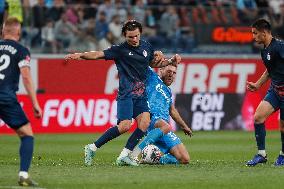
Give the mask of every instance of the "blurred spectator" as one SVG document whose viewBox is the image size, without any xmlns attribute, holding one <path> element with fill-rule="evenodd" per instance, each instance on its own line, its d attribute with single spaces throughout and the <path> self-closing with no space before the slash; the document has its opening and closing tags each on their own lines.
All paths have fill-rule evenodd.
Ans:
<svg viewBox="0 0 284 189">
<path fill-rule="evenodd" d="M 69 22 L 68 23 L 68 18 L 66 14 L 64 12 L 61 16 L 61 19 L 55 23 L 55 36 L 56 40 L 58 40 L 62 45 L 59 46 L 63 46 L 65 49 L 68 48 L 71 43 L 76 40 L 76 34 L 78 34 L 78 31 L 76 27 Z"/>
<path fill-rule="evenodd" d="M 106 18 L 106 22 L 110 23 L 108 22 L 110 22 L 112 17 L 115 13 L 115 9 L 112 3 L 111 4 L 111 0 L 104 0 L 102 4 L 100 4 L 98 8 L 97 21 L 99 17 L 101 12 L 104 12 Z"/>
<path fill-rule="evenodd" d="M 50 18 L 54 21 L 56 22 L 57 21 L 61 18 L 62 12 L 63 14 L 65 7 L 64 9 L 65 5 L 64 0 L 54 0 L 54 5 L 50 8 L 49 8 L 47 13 L 48 17 L 49 18 Z"/>
<path fill-rule="evenodd" d="M 272 13 L 272 17 L 276 17 L 276 19 L 279 18 L 279 17 L 281 13 L 281 8 L 280 10 L 281 5 L 282 5 L 284 4 L 284 0 L 271 0 L 268 2 L 270 9 L 271 7 Z"/>
<path fill-rule="evenodd" d="M 242 23 L 251 23 L 254 19 L 255 21 L 258 12 L 257 7 L 255 0 L 237 0 L 237 4 L 238 16 Z"/>
<path fill-rule="evenodd" d="M 83 10 L 83 9 L 80 3 L 74 3 L 76 4 L 72 4 L 68 5 L 68 7 L 66 11 L 66 14 L 68 18 L 68 21 L 74 25 L 78 24 L 79 22 L 79 17 L 78 12 Z"/>
<path fill-rule="evenodd" d="M 45 0 L 45 6 L 49 8 L 51 8 L 54 4 L 54 0 Z"/>
<path fill-rule="evenodd" d="M 8 3 L 6 1 L 2 0 L 0 2 L 0 22 L 1 28 L 0 26 L 1 31 L 0 32 L 2 31 L 2 25 L 4 21 L 5 21 L 8 16 Z"/>
<path fill-rule="evenodd" d="M 268 1 L 266 0 L 256 0 L 256 2 L 258 9 L 258 17 L 264 17 L 268 18 L 269 17 L 269 13 L 268 6 L 269 8 Z"/>
<path fill-rule="evenodd" d="M 280 5 L 280 12 L 278 16 L 277 17 L 273 17 L 271 18 L 272 24 L 273 29 L 275 33 L 275 36 L 279 38 L 284 39 L 284 3 Z"/>
<path fill-rule="evenodd" d="M 97 12 L 98 10 L 99 0 L 89 0 L 88 4 L 85 6 L 84 7 L 84 12 L 85 14 L 84 19 L 96 18 Z"/>
<path fill-rule="evenodd" d="M 162 16 L 159 22 L 159 31 L 158 31 L 161 36 L 165 36 L 167 38 L 164 40 L 169 40 L 171 43 L 171 47 L 173 51 L 176 51 L 177 49 L 178 42 L 180 38 L 180 27 L 179 29 L 180 20 L 177 13 L 176 9 L 172 6 L 168 6 L 167 9 L 167 10 Z"/>
<path fill-rule="evenodd" d="M 54 24 L 53 20 L 49 19 L 48 19 L 45 26 L 42 29 L 41 35 L 42 43 L 42 47 L 44 48 L 44 52 L 51 53 L 58 53 L 58 45 L 59 45 L 55 39 L 55 35 Z"/>
<path fill-rule="evenodd" d="M 122 0 L 115 0 L 115 6 L 114 4 L 115 14 L 119 16 L 120 20 L 120 23 L 124 23 L 127 19 L 127 11 L 126 9 L 127 5 L 123 5 L 122 2 Z"/>
<path fill-rule="evenodd" d="M 123 42 L 124 40 L 122 36 L 121 30 L 122 26 L 120 22 L 120 17 L 118 15 L 114 15 L 110 24 L 109 25 L 110 38 L 110 42 L 113 44 L 119 44 Z"/>
<path fill-rule="evenodd" d="M 101 51 L 101 49 L 105 49 L 112 45 L 111 44 L 109 41 L 110 37 L 110 36 L 108 24 L 106 20 L 106 16 L 105 12 L 99 12 L 98 18 L 95 25 L 95 33 L 96 39 L 98 43 L 98 47 Z"/>
<path fill-rule="evenodd" d="M 8 17 L 15 17 L 21 22 L 19 23 L 23 23 L 23 13 L 21 0 L 6 0 L 8 4 Z"/>
<path fill-rule="evenodd" d="M 157 23 L 155 22 L 157 22 L 152 12 L 152 9 L 148 8 L 146 8 L 145 12 L 144 25 L 143 32 L 144 36 L 149 37 L 149 36 L 152 37 L 156 35 L 156 27 Z"/>
<path fill-rule="evenodd" d="M 131 11 L 134 17 L 134 19 L 143 24 L 144 24 L 145 10 L 143 0 L 135 0 L 135 5 L 133 6 L 132 7 Z"/>
</svg>

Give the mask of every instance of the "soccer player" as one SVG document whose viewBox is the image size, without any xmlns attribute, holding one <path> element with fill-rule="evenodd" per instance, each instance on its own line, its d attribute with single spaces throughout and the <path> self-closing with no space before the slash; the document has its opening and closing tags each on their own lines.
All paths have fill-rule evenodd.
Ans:
<svg viewBox="0 0 284 189">
<path fill-rule="evenodd" d="M 150 125 L 148 129 L 148 134 L 138 146 L 134 150 L 130 157 L 128 156 L 129 159 L 135 162 L 138 156 L 145 147 L 150 144 L 153 144 L 160 148 L 160 149 L 164 154 L 160 159 L 160 164 L 165 164 L 180 163 L 185 164 L 189 163 L 189 155 L 185 147 L 181 142 L 181 141 L 171 130 L 169 123 L 169 118 L 170 116 L 179 124 L 186 135 L 192 136 L 192 132 L 191 130 L 181 117 L 172 102 L 172 96 L 171 89 L 168 87 L 175 81 L 177 66 L 169 65 L 163 68 L 160 68 L 159 75 L 149 68 L 149 75 L 147 80 L 146 91 L 147 92 L 151 115 L 151 120 Z M 133 165 L 136 163 L 132 163 Z"/>
<path fill-rule="evenodd" d="M 15 18 L 12 17 L 7 19 L 3 26 L 2 32 L 3 36 L 3 40 L 0 41 L 0 117 L 8 126 L 14 130 L 21 139 L 21 143 L 19 151 L 20 159 L 19 181 L 17 182 L 22 186 L 37 186 L 38 184 L 29 177 L 28 172 L 31 162 L 33 153 L 34 139 L 32 129 L 30 123 L 17 100 L 16 93 L 18 89 L 19 79 L 21 73 L 24 85 L 24 86 L 31 100 L 33 107 L 35 117 L 40 118 L 42 115 L 42 111 L 38 103 L 30 71 L 30 53 L 28 49 L 18 43 L 21 32 L 21 23 Z"/>
<path fill-rule="evenodd" d="M 258 149 L 258 153 L 254 157 L 254 158 L 246 163 L 247 166 L 254 166 L 258 164 L 267 162 L 267 155 L 265 149 L 265 140 L 266 132 L 264 123 L 268 116 L 279 109 L 280 109 L 280 130 L 281 136 L 282 148 L 279 155 L 274 164 L 275 166 L 279 166 L 284 165 L 284 42 L 280 40 L 273 38 L 271 31 L 271 25 L 267 20 L 263 19 L 259 19 L 252 24 L 252 30 L 253 38 L 257 43 L 265 45 L 261 52 L 261 56 L 266 69 L 262 75 L 257 82 L 247 82 L 247 89 L 252 92 L 256 91 L 266 82 L 271 78 L 271 83 L 270 87 L 265 96 L 258 106 L 254 115 L 255 136 Z"/>
<path fill-rule="evenodd" d="M 147 96 L 145 90 L 145 84 L 147 77 L 148 66 L 155 67 L 162 67 L 171 64 L 177 64 L 177 54 L 168 60 L 163 58 L 162 53 L 156 52 L 155 54 L 151 45 L 147 42 L 139 39 L 142 32 L 142 25 L 138 22 L 134 20 L 129 20 L 122 26 L 122 33 L 124 36 L 126 41 L 119 45 L 115 45 L 103 51 L 93 51 L 82 53 L 77 53 L 66 55 L 65 59 L 84 59 L 91 60 L 103 58 L 107 60 L 114 60 L 117 67 L 119 78 L 119 90 L 117 98 L 117 111 L 118 125 L 110 128 L 99 138 L 93 143 L 85 146 L 85 164 L 91 166 L 96 150 L 109 141 L 117 137 L 126 132 L 130 129 L 132 118 L 136 119 L 138 127 L 129 138 L 121 156 L 117 160 L 117 164 L 121 164 L 138 143 L 140 139 L 144 136 L 150 122 L 150 117 L 149 108 L 147 102 Z"/>
</svg>

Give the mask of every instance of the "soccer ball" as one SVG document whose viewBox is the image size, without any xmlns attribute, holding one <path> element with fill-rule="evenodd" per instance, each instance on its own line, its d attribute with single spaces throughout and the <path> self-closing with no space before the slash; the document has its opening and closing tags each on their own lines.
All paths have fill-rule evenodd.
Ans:
<svg viewBox="0 0 284 189">
<path fill-rule="evenodd" d="M 162 155 L 162 153 L 158 147 L 154 145 L 148 145 L 142 150 L 141 157 L 141 163 L 148 164 L 158 164 L 160 159 Z"/>
</svg>

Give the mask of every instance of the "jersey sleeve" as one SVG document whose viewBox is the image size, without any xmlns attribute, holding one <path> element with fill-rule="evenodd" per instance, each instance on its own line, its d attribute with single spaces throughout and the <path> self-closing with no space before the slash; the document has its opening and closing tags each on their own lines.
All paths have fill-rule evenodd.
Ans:
<svg viewBox="0 0 284 189">
<path fill-rule="evenodd" d="M 150 54 L 149 55 L 149 59 L 150 63 L 153 61 L 154 57 L 154 50 L 151 44 L 149 43 L 148 42 L 149 46 Z"/>
<path fill-rule="evenodd" d="M 104 50 L 103 53 L 104 51 L 105 60 L 112 60 L 117 59 L 120 55 L 119 51 L 120 47 L 119 45 L 113 45 L 107 49 Z"/>
<path fill-rule="evenodd" d="M 284 59 L 284 42 L 283 42 L 279 43 L 279 44 L 277 49 L 279 54 L 282 59 Z"/>
<path fill-rule="evenodd" d="M 18 64 L 19 68 L 25 67 L 26 66 L 30 67 L 30 58 L 31 60 L 30 55 L 30 53 L 28 49 L 24 48 L 19 52 L 19 60 Z"/>
</svg>

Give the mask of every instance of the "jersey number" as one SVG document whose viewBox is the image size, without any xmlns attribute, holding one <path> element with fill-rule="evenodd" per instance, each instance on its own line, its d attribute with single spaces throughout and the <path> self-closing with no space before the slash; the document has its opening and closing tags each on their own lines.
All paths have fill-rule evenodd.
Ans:
<svg viewBox="0 0 284 189">
<path fill-rule="evenodd" d="M 4 54 L 4 56 L 3 54 L 0 58 L 0 79 L 2 80 L 6 77 L 5 76 L 4 74 L 1 74 L 1 71 L 5 70 L 9 65 L 10 63 L 10 58 L 9 56 Z"/>
</svg>

